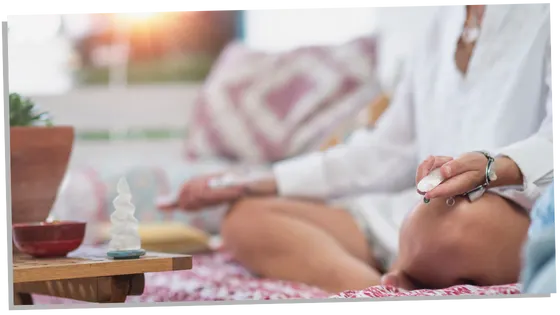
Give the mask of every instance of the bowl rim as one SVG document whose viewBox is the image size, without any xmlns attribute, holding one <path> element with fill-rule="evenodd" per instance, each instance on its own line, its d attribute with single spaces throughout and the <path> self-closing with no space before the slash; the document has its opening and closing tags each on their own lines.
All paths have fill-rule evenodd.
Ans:
<svg viewBox="0 0 560 315">
<path fill-rule="evenodd" d="M 71 220 L 59 220 L 61 221 L 56 221 L 56 223 L 44 221 L 36 222 L 31 222 L 13 223 L 12 226 L 14 228 L 21 228 L 42 227 L 65 226 L 71 226 L 75 225 L 78 226 L 82 226 L 86 225 L 87 222 L 83 221 Z"/>
</svg>

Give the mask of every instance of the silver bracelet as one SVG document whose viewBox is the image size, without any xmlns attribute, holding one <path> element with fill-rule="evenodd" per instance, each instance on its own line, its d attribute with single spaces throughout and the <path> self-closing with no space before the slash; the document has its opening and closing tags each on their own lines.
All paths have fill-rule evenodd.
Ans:
<svg viewBox="0 0 560 315">
<path fill-rule="evenodd" d="M 487 188 L 491 182 L 497 179 L 493 166 L 495 161 L 494 157 L 489 154 L 488 152 L 484 151 L 474 151 L 484 155 L 487 159 L 487 163 L 485 171 L 485 182 L 478 186 L 459 196 L 463 196 L 468 198 L 471 202 L 479 198 L 486 192 Z M 449 207 L 453 206 L 455 203 L 455 196 L 447 198 L 446 203 Z M 429 199 L 424 198 L 424 203 L 429 203 Z"/>
<path fill-rule="evenodd" d="M 463 196 L 468 197 L 471 202 L 481 197 L 486 191 L 488 187 L 491 182 L 496 180 L 497 177 L 493 168 L 495 161 L 494 157 L 489 154 L 488 152 L 484 151 L 475 151 L 482 154 L 487 158 L 487 163 L 485 171 L 485 182 L 471 190 L 463 194 Z"/>
</svg>

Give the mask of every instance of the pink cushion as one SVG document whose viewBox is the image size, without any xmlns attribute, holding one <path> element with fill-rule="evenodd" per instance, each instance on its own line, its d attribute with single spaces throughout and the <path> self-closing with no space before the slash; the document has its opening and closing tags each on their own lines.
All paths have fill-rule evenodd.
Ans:
<svg viewBox="0 0 560 315">
<path fill-rule="evenodd" d="M 186 148 L 188 158 L 221 157 L 239 161 L 260 163 L 271 162 L 317 149 L 340 122 L 355 115 L 371 101 L 370 96 L 360 98 L 355 95 L 364 89 L 379 90 L 375 75 L 376 55 L 376 40 L 372 37 L 363 37 L 339 46 L 325 46 L 305 47 L 281 53 L 267 53 L 253 50 L 240 43 L 232 43 L 225 49 L 204 85 L 193 107 Z"/>
</svg>

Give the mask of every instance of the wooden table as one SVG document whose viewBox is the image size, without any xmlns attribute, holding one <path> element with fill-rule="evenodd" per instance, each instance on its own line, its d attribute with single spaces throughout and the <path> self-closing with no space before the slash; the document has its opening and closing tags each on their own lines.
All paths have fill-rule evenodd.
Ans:
<svg viewBox="0 0 560 315">
<path fill-rule="evenodd" d="M 63 258 L 38 259 L 22 254 L 14 254 L 13 261 L 13 287 L 15 305 L 33 305 L 31 294 L 46 295 L 98 303 L 123 303 L 128 295 L 142 295 L 144 288 L 144 273 L 183 270 L 192 269 L 192 257 L 187 255 L 178 255 L 147 252 L 145 256 L 138 259 L 122 260 L 114 260 L 106 256 L 105 250 L 87 247 L 83 247 Z"/>
</svg>

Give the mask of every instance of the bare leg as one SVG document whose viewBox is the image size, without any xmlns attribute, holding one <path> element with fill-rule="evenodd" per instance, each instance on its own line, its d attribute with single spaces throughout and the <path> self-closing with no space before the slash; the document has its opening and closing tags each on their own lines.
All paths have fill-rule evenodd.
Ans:
<svg viewBox="0 0 560 315">
<path fill-rule="evenodd" d="M 371 267 L 372 257 L 368 244 L 351 215 L 343 210 L 309 202 L 272 198 L 244 199 L 234 205 L 225 219 L 222 228 L 222 234 L 226 248 L 243 264 L 254 272 L 267 277 L 300 282 L 316 286 L 330 292 L 338 292 L 351 289 L 360 289 L 379 284 L 379 273 Z"/>
<path fill-rule="evenodd" d="M 445 205 L 445 200 L 433 200 L 428 204 L 420 204 L 405 221 L 401 229 L 398 261 L 389 274 L 383 278 L 383 283 L 411 289 L 422 288 L 441 288 L 459 284 L 472 284 L 484 286 L 514 283 L 518 281 L 521 267 L 521 252 L 530 222 L 524 210 L 496 195 L 489 193 L 472 203 L 461 197 L 452 208 Z"/>
</svg>

